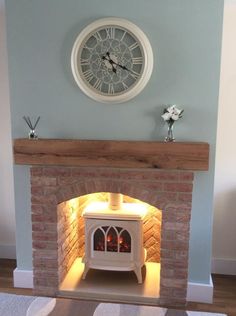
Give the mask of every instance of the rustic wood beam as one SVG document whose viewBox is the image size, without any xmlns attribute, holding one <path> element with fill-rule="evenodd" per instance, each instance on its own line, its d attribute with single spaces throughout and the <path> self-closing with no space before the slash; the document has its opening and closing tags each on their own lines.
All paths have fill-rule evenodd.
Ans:
<svg viewBox="0 0 236 316">
<path fill-rule="evenodd" d="M 77 166 L 117 167 L 128 168 L 147 168 L 168 169 L 191 170 L 201 170 L 206 171 L 209 167 L 209 144 L 202 142 L 171 142 L 171 143 L 148 141 L 124 141 L 102 140 L 81 140 L 59 139 L 40 139 L 36 140 L 24 139 L 14 139 L 14 158 L 15 164 L 28 165 L 54 165 Z"/>
</svg>

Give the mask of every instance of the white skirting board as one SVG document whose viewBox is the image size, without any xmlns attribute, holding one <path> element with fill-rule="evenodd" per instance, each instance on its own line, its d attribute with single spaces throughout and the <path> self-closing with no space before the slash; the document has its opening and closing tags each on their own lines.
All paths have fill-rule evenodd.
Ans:
<svg viewBox="0 0 236 316">
<path fill-rule="evenodd" d="M 236 260 L 234 259 L 227 259 L 213 258 L 212 261 L 212 273 L 230 275 L 236 275 Z"/>
<path fill-rule="evenodd" d="M 0 245 L 0 259 L 16 259 L 16 246 L 14 245 Z"/>
<path fill-rule="evenodd" d="M 25 288 L 33 288 L 33 271 L 31 270 L 21 270 L 17 268 L 16 268 L 13 273 L 13 275 L 14 287 Z"/>
<path fill-rule="evenodd" d="M 194 283 L 190 282 L 188 283 L 187 296 L 187 301 L 206 303 L 212 303 L 213 295 L 213 285 L 211 277 L 210 276 L 210 280 L 209 284 Z M 20 270 L 16 268 L 14 271 L 14 287 L 25 288 L 33 288 L 33 271 L 31 270 Z"/>
<path fill-rule="evenodd" d="M 211 276 L 210 277 L 209 284 L 203 283 L 198 283 L 188 282 L 187 295 L 187 301 L 195 302 L 208 303 L 212 303 L 213 301 L 213 284 Z"/>
</svg>

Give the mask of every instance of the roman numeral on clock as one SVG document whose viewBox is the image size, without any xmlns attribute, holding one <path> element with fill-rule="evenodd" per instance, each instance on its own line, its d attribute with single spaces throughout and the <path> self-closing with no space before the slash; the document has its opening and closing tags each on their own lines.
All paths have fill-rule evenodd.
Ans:
<svg viewBox="0 0 236 316">
<path fill-rule="evenodd" d="M 131 69 L 130 76 L 131 76 L 136 80 L 139 78 L 140 74 L 132 70 Z"/>
<path fill-rule="evenodd" d="M 94 88 L 101 91 L 102 85 L 102 81 L 99 79 L 97 79 L 94 84 L 94 86 L 93 84 Z"/>
<path fill-rule="evenodd" d="M 136 57 L 132 58 L 133 65 L 134 64 L 142 64 L 143 62 L 143 58 L 141 57 Z"/>
<path fill-rule="evenodd" d="M 109 84 L 108 87 L 108 94 L 114 94 L 114 85 L 113 84 Z"/>
<path fill-rule="evenodd" d="M 114 39 L 115 35 L 115 28 L 113 27 L 108 27 L 110 28 L 106 28 L 106 34 L 108 39 Z"/>
<path fill-rule="evenodd" d="M 138 42 L 135 42 L 129 46 L 129 49 L 132 50 L 136 49 L 138 46 L 139 48 L 139 46 Z"/>
<path fill-rule="evenodd" d="M 123 89 L 126 90 L 130 87 L 127 85 L 125 84 L 127 83 L 122 82 Z"/>
<path fill-rule="evenodd" d="M 83 73 L 84 76 L 87 81 L 90 82 L 93 78 L 94 76 L 91 70 L 89 69 L 84 72 Z"/>
<path fill-rule="evenodd" d="M 81 66 L 89 66 L 90 62 L 89 64 L 89 59 L 87 59 L 81 58 L 80 61 Z"/>
<path fill-rule="evenodd" d="M 100 33 L 98 32 L 94 33 L 93 35 L 96 39 L 98 41 L 102 41 L 102 38 Z"/>
</svg>

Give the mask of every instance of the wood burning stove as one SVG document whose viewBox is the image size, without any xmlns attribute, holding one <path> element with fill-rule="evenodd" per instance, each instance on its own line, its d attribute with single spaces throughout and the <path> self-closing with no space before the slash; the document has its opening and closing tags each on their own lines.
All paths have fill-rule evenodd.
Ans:
<svg viewBox="0 0 236 316">
<path fill-rule="evenodd" d="M 83 275 L 83 279 L 85 279 L 89 269 L 113 270 L 120 271 L 134 271 L 138 279 L 138 283 L 142 283 L 142 276 L 141 269 L 145 262 L 146 258 L 146 251 L 143 246 L 143 219 L 146 214 L 146 210 L 145 206 L 137 203 L 122 203 L 122 195 L 118 194 L 110 193 L 109 203 L 101 202 L 92 203 L 84 209 L 83 216 L 85 219 L 85 254 L 83 260 L 85 266 Z"/>
</svg>

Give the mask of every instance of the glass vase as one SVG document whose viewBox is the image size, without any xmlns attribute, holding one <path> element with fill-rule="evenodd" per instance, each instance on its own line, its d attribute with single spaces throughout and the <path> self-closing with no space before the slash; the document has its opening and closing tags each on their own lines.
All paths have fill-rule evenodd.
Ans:
<svg viewBox="0 0 236 316">
<path fill-rule="evenodd" d="M 35 139 L 33 140 L 38 139 L 38 135 L 34 132 L 36 131 L 31 129 L 28 135 L 29 140 L 30 139 Z"/>
<path fill-rule="evenodd" d="M 167 122 L 168 127 L 167 136 L 166 138 L 165 136 L 165 142 L 174 142 L 175 140 L 173 133 L 173 130 L 174 122 Z"/>
</svg>

